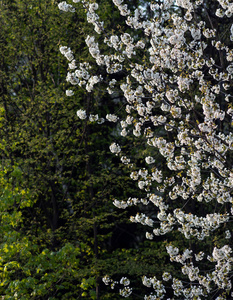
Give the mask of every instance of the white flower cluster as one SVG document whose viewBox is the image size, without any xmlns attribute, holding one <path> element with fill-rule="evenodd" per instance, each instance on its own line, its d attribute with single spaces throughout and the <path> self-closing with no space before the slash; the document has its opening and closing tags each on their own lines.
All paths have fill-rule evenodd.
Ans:
<svg viewBox="0 0 233 300">
<path fill-rule="evenodd" d="M 219 289 L 230 290 L 232 286 L 229 277 L 232 269 L 231 264 L 232 266 L 233 257 L 231 257 L 232 249 L 227 245 L 226 245 L 219 249 L 220 248 L 215 247 L 211 256 L 208 257 L 208 260 L 212 262 L 216 262 L 215 269 L 209 273 L 205 274 L 205 276 L 199 274 L 199 268 L 194 266 L 192 259 L 192 251 L 186 249 L 183 254 L 179 254 L 179 249 L 171 245 L 167 247 L 167 251 L 170 256 L 171 261 L 175 261 L 183 265 L 182 270 L 183 274 L 188 276 L 190 281 L 198 281 L 200 285 L 196 291 L 201 293 L 198 295 L 202 295 L 205 288 L 209 294 L 211 290 L 211 285 L 213 282 L 217 285 Z M 203 258 L 204 254 L 205 253 L 201 252 L 197 255 L 195 255 L 197 261 Z M 183 292 L 178 286 L 178 293 L 173 293 L 176 295 L 184 293 L 184 295 L 188 292 L 184 288 Z"/>
<path fill-rule="evenodd" d="M 132 292 L 132 288 L 125 286 L 127 287 L 123 287 L 125 288 L 119 290 L 119 294 L 124 297 L 129 297 L 130 296 Z"/>
<path fill-rule="evenodd" d="M 58 4 L 59 9 L 65 12 L 75 12 L 75 8 L 71 5 L 69 4 L 65 1 L 61 2 Z"/>
<path fill-rule="evenodd" d="M 72 50 L 66 46 L 61 46 L 60 49 L 61 54 L 65 56 L 68 61 L 72 61 L 69 64 L 69 69 L 72 70 L 76 70 L 73 72 L 69 72 L 68 71 L 66 79 L 68 83 L 69 82 L 73 85 L 77 85 L 81 86 L 85 85 L 88 92 L 92 91 L 94 87 L 94 85 L 102 81 L 102 76 L 100 75 L 96 75 L 92 76 L 89 74 L 90 66 L 88 63 L 81 63 L 79 64 L 79 68 L 77 68 L 76 61 L 73 54 Z M 71 96 L 71 92 L 67 92 L 67 96 Z"/>
<path fill-rule="evenodd" d="M 114 205 L 119 208 L 124 209 L 127 207 L 128 207 L 128 206 L 127 202 L 123 201 L 118 201 L 120 200 L 115 199 L 113 202 Z"/>
<path fill-rule="evenodd" d="M 110 151 L 115 154 L 119 154 L 121 151 L 121 149 L 119 145 L 115 143 L 112 143 L 109 148 L 110 148 Z"/>
<path fill-rule="evenodd" d="M 151 278 L 144 276 L 143 275 L 142 281 L 143 285 L 148 286 L 146 287 L 150 287 L 152 286 L 155 291 L 156 295 L 157 298 L 154 299 L 162 299 L 163 299 L 165 295 L 164 294 L 166 293 L 165 286 L 161 283 L 163 282 L 159 280 L 155 277 Z M 152 299 L 154 298 L 147 298 L 152 296 L 151 295 L 149 296 L 145 296 L 145 299 Z"/>
<path fill-rule="evenodd" d="M 149 156 L 145 158 L 146 163 L 148 164 L 152 164 L 156 161 L 155 160 L 153 157 Z"/>
<path fill-rule="evenodd" d="M 117 122 L 118 118 L 116 115 L 111 114 L 107 114 L 106 117 L 107 120 L 111 122 L 115 122 L 113 123 Z"/>
<path fill-rule="evenodd" d="M 82 120 L 86 119 L 87 115 L 85 110 L 79 109 L 77 112 L 77 116 Z"/>
<path fill-rule="evenodd" d="M 104 118 L 99 118 L 99 115 L 97 114 L 93 115 L 95 114 L 89 114 L 89 116 L 87 116 L 86 110 L 80 109 L 77 112 L 77 116 L 82 120 L 86 119 L 88 117 L 89 122 L 97 122 L 97 124 L 102 124 L 106 121 L 105 120 Z M 70 91 L 69 92 L 70 94 Z"/>
<path fill-rule="evenodd" d="M 126 16 L 130 14 L 130 10 L 128 8 L 127 4 L 122 4 L 123 2 L 123 0 L 113 0 L 113 2 L 118 8 L 122 16 Z"/>
<path fill-rule="evenodd" d="M 138 223 L 142 223 L 140 224 L 145 225 L 152 227 L 153 227 L 153 225 L 154 221 L 150 218 L 144 214 L 137 213 L 136 216 L 132 217 L 134 216 L 131 216 L 130 219 L 132 222 Z"/>
<path fill-rule="evenodd" d="M 115 281 L 114 281 L 107 275 L 102 278 L 102 279 L 105 285 L 110 285 L 113 290 L 116 286 L 117 285 L 124 285 L 122 286 L 124 287 L 119 289 L 119 294 L 124 297 L 128 297 L 130 296 L 132 292 L 132 288 L 129 287 L 130 283 L 130 280 L 126 277 L 122 277 L 120 281 L 121 282 Z"/>
<path fill-rule="evenodd" d="M 60 46 L 60 50 L 61 54 L 65 56 L 67 60 L 72 61 L 73 59 L 74 58 L 73 53 L 70 48 L 69 48 L 66 46 Z"/>
<path fill-rule="evenodd" d="M 73 96 L 74 94 L 73 90 L 66 90 L 66 95 L 69 96 Z"/>
</svg>

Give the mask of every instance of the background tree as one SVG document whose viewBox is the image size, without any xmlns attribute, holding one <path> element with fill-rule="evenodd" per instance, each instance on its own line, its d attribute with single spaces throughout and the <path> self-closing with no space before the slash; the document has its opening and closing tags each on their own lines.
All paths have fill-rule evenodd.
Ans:
<svg viewBox="0 0 233 300">
<path fill-rule="evenodd" d="M 70 45 L 81 62 L 87 59 L 93 67 L 83 36 L 91 31 L 91 27 L 86 24 L 84 10 L 69 16 L 58 10 L 56 2 L 50 1 L 26 1 L 22 0 L 10 1 L 1 1 L 0 30 L 0 82 L 1 181 L 0 230 L 0 274 L 1 280 L 0 295 L 6 299 L 108 299 L 114 295 L 106 288 L 101 279 L 106 273 L 120 278 L 125 272 L 133 275 L 136 285 L 146 268 L 149 274 L 155 274 L 159 264 L 152 266 L 150 261 L 151 255 L 158 257 L 160 251 L 158 246 L 153 251 L 148 242 L 139 247 L 139 242 L 144 242 L 144 231 L 127 221 L 130 215 L 135 213 L 135 209 L 120 214 L 112 203 L 116 197 L 140 197 L 135 185 L 126 175 L 125 165 L 118 166 L 118 161 L 109 151 L 109 144 L 120 137 L 120 128 L 116 129 L 111 115 L 117 106 L 119 116 L 124 115 L 125 99 L 118 93 L 111 94 L 111 102 L 102 89 L 97 88 L 87 95 L 85 89 L 81 89 L 74 95 L 70 97 L 63 95 L 66 89 L 65 76 L 66 63 L 59 51 L 59 45 Z M 112 19 L 107 21 L 117 28 L 121 22 L 121 17 L 110 1 L 103 4 L 102 14 L 105 18 L 111 11 Z M 95 68 L 107 80 L 122 80 L 127 75 L 127 70 L 109 76 L 102 68 Z M 88 117 L 85 121 L 80 121 L 76 113 L 84 104 Z M 105 123 L 99 124 L 107 113 L 109 116 Z M 99 113 L 98 121 L 94 116 Z M 139 143 L 133 145 L 137 149 Z M 139 152 L 138 160 L 142 159 Z M 136 293 L 141 294 L 140 288 Z M 132 7 L 137 4 L 132 2 Z"/>
</svg>

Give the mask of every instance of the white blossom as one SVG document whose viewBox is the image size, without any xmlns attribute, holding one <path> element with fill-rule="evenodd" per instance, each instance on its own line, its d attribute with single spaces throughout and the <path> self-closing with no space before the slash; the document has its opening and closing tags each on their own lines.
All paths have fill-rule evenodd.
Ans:
<svg viewBox="0 0 233 300">
<path fill-rule="evenodd" d="M 75 8 L 71 5 L 69 4 L 65 1 L 61 2 L 58 4 L 59 9 L 64 11 L 67 12 L 75 12 Z"/>
<path fill-rule="evenodd" d="M 73 90 L 66 90 L 66 95 L 69 96 L 73 96 L 74 94 Z"/>
<path fill-rule="evenodd" d="M 147 164 L 151 164 L 155 162 L 155 159 L 153 157 L 149 156 L 145 158 L 145 160 Z"/>
<path fill-rule="evenodd" d="M 107 114 L 106 117 L 107 120 L 111 122 L 115 122 L 113 123 L 117 122 L 118 118 L 116 115 L 111 114 Z"/>
<path fill-rule="evenodd" d="M 119 145 L 114 142 L 114 144 L 113 142 L 110 146 L 110 150 L 112 153 L 119 154 L 121 151 L 121 149 Z"/>
<path fill-rule="evenodd" d="M 79 109 L 77 112 L 77 116 L 81 119 L 83 120 L 86 119 L 87 115 L 86 116 L 86 111 L 85 110 Z"/>
</svg>

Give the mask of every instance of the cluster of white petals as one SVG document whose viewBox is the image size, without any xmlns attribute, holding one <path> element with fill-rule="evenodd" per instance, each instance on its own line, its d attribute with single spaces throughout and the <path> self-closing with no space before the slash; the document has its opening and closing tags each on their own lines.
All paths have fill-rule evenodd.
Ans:
<svg viewBox="0 0 233 300">
<path fill-rule="evenodd" d="M 66 95 L 69 96 L 73 96 L 74 94 L 73 90 L 66 90 Z"/>
<path fill-rule="evenodd" d="M 75 8 L 71 5 L 69 4 L 65 1 L 61 2 L 58 4 L 59 9 L 65 12 L 75 12 Z"/>
<path fill-rule="evenodd" d="M 117 122 L 118 118 L 116 115 L 111 114 L 107 114 L 106 117 L 107 120 L 111 122 L 115 122 L 113 123 Z"/>
<path fill-rule="evenodd" d="M 126 297 L 130 296 L 132 292 L 132 288 L 128 285 L 130 285 L 130 280 L 126 277 L 122 277 L 120 281 L 121 282 L 115 281 L 114 281 L 107 275 L 102 278 L 102 279 L 105 284 L 106 285 L 110 285 L 111 287 L 111 289 L 113 289 L 117 286 L 121 286 L 121 288 L 119 288 L 119 294 L 124 297 Z"/>
<path fill-rule="evenodd" d="M 118 154 L 121 152 L 121 149 L 119 145 L 115 143 L 112 143 L 109 148 L 111 149 L 109 150 L 113 153 Z"/>
<path fill-rule="evenodd" d="M 86 119 L 87 115 L 85 110 L 79 109 L 77 112 L 77 116 L 82 120 Z"/>
</svg>

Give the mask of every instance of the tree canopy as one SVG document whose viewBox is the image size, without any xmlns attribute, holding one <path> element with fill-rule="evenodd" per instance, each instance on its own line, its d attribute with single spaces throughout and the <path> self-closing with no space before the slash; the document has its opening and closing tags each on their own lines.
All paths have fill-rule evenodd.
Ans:
<svg viewBox="0 0 233 300">
<path fill-rule="evenodd" d="M 100 125 L 101 117 L 95 125 L 90 120 L 80 121 L 76 113 L 83 104 L 87 112 L 94 110 L 105 115 L 110 114 L 116 106 L 122 111 L 120 96 L 114 96 L 110 102 L 100 88 L 87 94 L 81 89 L 73 96 L 68 98 L 65 93 L 67 86 L 65 82 L 66 61 L 59 52 L 59 46 L 65 43 L 71 45 L 85 66 L 84 60 L 91 61 L 85 41 L 85 34 L 91 32 L 91 28 L 85 21 L 84 10 L 69 17 L 59 10 L 55 1 L 15 0 L 0 3 L 1 10 L 0 19 L 1 24 L 0 41 L 1 54 L 0 63 L 0 110 L 1 154 L 0 253 L 0 295 L 5 299 L 109 299 L 111 292 L 105 286 L 101 279 L 106 273 L 120 277 L 122 273 L 119 266 L 140 277 L 143 273 L 143 269 L 138 263 L 141 259 L 140 254 L 146 247 L 135 249 L 137 240 L 143 241 L 143 230 L 128 222 L 129 213 L 119 213 L 112 203 L 115 197 L 131 194 L 136 195 L 135 186 L 126 175 L 124 163 L 120 166 L 109 150 L 109 145 L 119 133 L 111 122 Z M 112 11 L 111 3 L 107 1 L 102 13 L 104 17 Z M 115 11 L 111 22 L 119 22 L 119 14 Z M 148 262 L 145 268 L 152 269 Z M 132 234 L 138 232 L 136 237 Z"/>
<path fill-rule="evenodd" d="M 0 202 L 0 296 L 4 299 L 118 299 L 125 297 L 132 299 L 232 299 L 232 257 L 233 174 L 232 165 L 233 135 L 232 131 L 233 121 L 232 81 L 233 77 L 233 27 L 232 22 L 233 4 L 226 0 L 194 0 L 136 1 L 111 0 L 97 1 L 78 0 L 57 2 L 52 0 L 5 0 L 0 2 L 0 51 L 0 131 L 1 135 Z"/>
<path fill-rule="evenodd" d="M 133 223 L 139 223 L 147 228 L 146 237 L 154 246 L 161 240 L 171 261 L 168 265 L 164 254 L 163 258 L 164 266 L 159 274 L 150 275 L 145 272 L 141 283 L 149 289 L 142 297 L 146 299 L 232 299 L 232 294 L 232 192 L 233 188 L 232 153 L 233 146 L 232 121 L 233 28 L 232 21 L 233 5 L 228 1 L 183 0 L 143 3 L 134 8 L 122 1 L 112 0 L 126 24 L 110 27 L 106 18 L 101 15 L 101 4 L 82 0 L 69 4 L 65 0 L 58 5 L 61 10 L 71 14 L 81 10 L 86 10 L 87 22 L 93 24 L 93 32 L 86 35 L 85 41 L 94 60 L 86 64 L 77 60 L 75 52 L 70 45 L 60 45 L 60 51 L 70 63 L 66 79 L 71 86 L 67 92 L 72 98 L 78 90 L 75 86 L 85 87 L 88 93 L 97 88 L 104 90 L 110 101 L 113 94 L 123 97 L 121 101 L 125 109 L 125 115 L 119 115 L 117 105 L 113 114 L 104 116 L 106 121 L 116 122 L 119 134 L 111 144 L 110 149 L 129 169 L 129 177 L 138 184 L 139 197 L 115 197 L 113 204 L 120 209 L 139 208 L 130 219 Z M 130 286 L 130 281 L 126 274 L 119 281 L 106 275 L 103 279 L 106 285 L 118 286 L 120 295 L 136 298 L 135 288 Z M 78 109 L 77 115 L 82 120 L 91 120 L 95 114 L 95 123 L 99 117 L 95 111 L 87 111 L 84 105 Z M 132 149 L 132 144 L 136 145 L 139 140 L 141 145 L 136 149 Z"/>
</svg>

